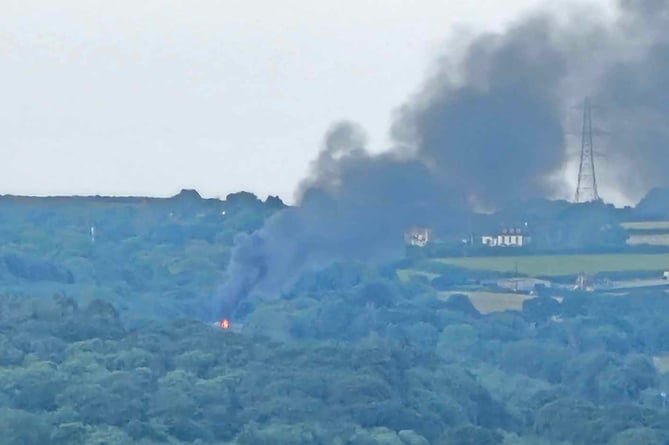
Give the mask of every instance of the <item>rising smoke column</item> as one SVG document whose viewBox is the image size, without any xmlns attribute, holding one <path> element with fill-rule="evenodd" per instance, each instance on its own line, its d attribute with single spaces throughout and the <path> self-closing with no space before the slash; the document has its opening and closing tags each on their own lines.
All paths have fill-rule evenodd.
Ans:
<svg viewBox="0 0 669 445">
<path fill-rule="evenodd" d="M 622 0 L 617 3 L 618 16 L 613 22 L 605 22 L 606 11 L 601 7 L 592 6 L 573 11 L 567 24 L 542 15 L 524 19 L 503 34 L 483 35 L 472 40 L 463 58 L 455 63 L 441 62 L 417 98 L 404 105 L 393 128 L 399 143 L 412 147 L 418 158 L 434 165 L 479 208 L 494 209 L 514 200 L 538 197 L 573 196 L 573 184 L 565 184 L 555 179 L 568 160 L 564 135 L 566 131 L 577 133 L 571 142 L 574 149 L 579 147 L 580 111 L 571 109 L 589 95 L 597 107 L 594 112 L 595 124 L 611 134 L 596 137 L 595 149 L 604 156 L 598 160 L 600 185 L 634 202 L 641 198 L 651 187 L 669 186 L 665 167 L 669 161 L 669 0 Z"/>
<path fill-rule="evenodd" d="M 337 260 L 386 261 L 403 255 L 403 232 L 410 224 L 447 224 L 453 212 L 462 213 L 463 206 L 441 188 L 425 165 L 417 160 L 404 158 L 395 153 L 370 155 L 365 149 L 361 130 L 351 123 L 339 123 L 328 133 L 323 151 L 316 162 L 311 176 L 303 182 L 299 205 L 282 211 L 272 216 L 260 230 L 252 234 L 243 234 L 237 237 L 228 270 L 229 279 L 216 294 L 221 315 L 230 316 L 242 298 L 252 295 L 267 298 L 274 298 L 305 269 L 325 266 Z"/>
<path fill-rule="evenodd" d="M 403 232 L 409 225 L 420 224 L 443 228 L 459 224 L 467 213 L 467 201 L 477 200 L 488 205 L 498 200 L 541 195 L 548 187 L 541 179 L 544 174 L 559 169 L 564 158 L 562 133 L 556 89 L 563 71 L 562 54 L 550 46 L 548 19 L 537 19 L 505 35 L 482 37 L 473 43 L 460 65 L 463 80 L 455 83 L 444 69 L 429 81 L 419 100 L 404 107 L 394 132 L 416 137 L 402 139 L 393 150 L 381 155 L 371 155 L 365 150 L 363 133 L 355 124 L 343 123 L 332 128 L 310 176 L 302 182 L 299 205 L 274 215 L 260 231 L 250 235 L 241 235 L 236 241 L 228 271 L 229 279 L 217 294 L 223 315 L 229 315 L 242 298 L 252 295 L 275 297 L 306 267 L 320 267 L 337 260 L 386 261 L 403 254 Z"/>
<path fill-rule="evenodd" d="M 669 54 L 667 43 L 667 1 L 649 0 L 639 2 L 625 1 L 620 4 L 621 17 L 614 23 L 579 19 L 575 25 L 560 23 L 543 14 L 522 20 L 503 33 L 482 35 L 471 40 L 462 56 L 454 60 L 444 57 L 417 96 L 400 108 L 392 129 L 397 146 L 383 155 L 370 155 L 365 149 L 364 133 L 354 124 L 342 123 L 332 128 L 310 176 L 303 181 L 298 205 L 275 214 L 258 232 L 237 237 L 228 270 L 229 279 L 216 295 L 218 310 L 229 316 L 242 299 L 252 296 L 276 297 L 306 268 L 318 268 L 339 260 L 383 261 L 402 254 L 402 231 L 410 224 L 425 224 L 434 227 L 456 227 L 471 208 L 495 210 L 517 200 L 553 196 L 565 186 L 552 178 L 566 166 L 567 158 L 564 123 L 567 108 L 593 92 L 618 110 L 607 122 L 618 130 L 610 151 L 617 159 L 622 184 L 636 184 L 639 190 L 668 182 L 664 167 L 667 163 Z"/>
<path fill-rule="evenodd" d="M 472 204 L 483 209 L 494 210 L 515 200 L 551 196 L 556 186 L 549 178 L 563 167 L 566 160 L 564 133 L 562 125 L 563 108 L 561 91 L 567 72 L 567 55 L 554 39 L 555 25 L 547 17 L 535 17 L 524 22 L 502 35 L 486 35 L 476 38 L 470 45 L 456 72 L 447 66 L 439 66 L 417 99 L 404 106 L 394 127 L 394 133 L 401 144 L 411 146 L 418 158 L 433 166 L 433 170 L 454 188 L 465 194 Z"/>
</svg>

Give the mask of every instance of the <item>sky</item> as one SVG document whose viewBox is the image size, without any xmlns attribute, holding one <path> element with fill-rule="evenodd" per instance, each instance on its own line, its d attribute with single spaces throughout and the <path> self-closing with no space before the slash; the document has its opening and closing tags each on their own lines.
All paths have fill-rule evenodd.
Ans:
<svg viewBox="0 0 669 445">
<path fill-rule="evenodd" d="M 324 136 L 333 123 L 344 118 L 359 123 L 366 131 L 371 149 L 379 152 L 390 146 L 389 130 L 395 110 L 418 91 L 434 61 L 453 48 L 456 37 L 483 30 L 498 30 L 521 15 L 544 5 L 542 0 L 484 0 L 460 1 L 428 0 L 345 0 L 337 2 L 315 2 L 308 0 L 263 1 L 215 0 L 117 0 L 113 1 L 69 0 L 58 2 L 34 0 L 1 0 L 0 25 L 0 194 L 63 195 L 135 195 L 170 196 L 185 188 L 195 188 L 205 197 L 222 197 L 243 189 L 263 196 L 278 195 L 289 202 L 322 147 Z M 573 0 L 577 3 L 607 3 L 603 0 Z"/>
</svg>

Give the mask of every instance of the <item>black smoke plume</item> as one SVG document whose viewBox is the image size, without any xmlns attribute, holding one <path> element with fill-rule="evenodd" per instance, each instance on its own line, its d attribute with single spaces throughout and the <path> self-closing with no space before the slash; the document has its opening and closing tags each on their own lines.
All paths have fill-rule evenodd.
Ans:
<svg viewBox="0 0 669 445">
<path fill-rule="evenodd" d="M 620 56 L 612 59 L 595 86 L 595 96 L 602 106 L 601 114 L 604 124 L 610 135 L 601 140 L 602 151 L 608 156 L 602 165 L 611 170 L 607 185 L 618 190 L 633 201 L 638 201 L 650 188 L 669 186 L 669 178 L 666 168 L 669 163 L 669 0 L 625 0 L 622 4 L 622 14 L 617 27 L 611 34 L 615 37 L 610 49 Z"/>
<path fill-rule="evenodd" d="M 549 178 L 562 168 L 566 160 L 564 134 L 562 123 L 563 106 L 560 93 L 566 72 L 566 55 L 553 39 L 553 24 L 548 18 L 538 17 L 521 24 L 503 35 L 484 35 L 473 41 L 456 71 L 441 66 L 416 100 L 403 108 L 393 130 L 400 142 L 412 147 L 417 157 L 428 165 L 449 185 L 464 195 L 476 207 L 493 210 L 518 199 L 529 199 L 553 194 L 556 186 Z"/>
<path fill-rule="evenodd" d="M 458 229 L 472 210 L 496 210 L 519 200 L 564 195 L 569 185 L 558 178 L 570 159 L 564 130 L 569 108 L 588 95 L 611 111 L 601 117 L 613 134 L 600 148 L 609 152 L 608 173 L 602 183 L 621 187 L 617 192 L 634 199 L 652 186 L 669 184 L 665 171 L 669 155 L 669 24 L 667 19 L 669 0 L 620 1 L 617 19 L 607 22 L 604 11 L 593 6 L 584 14 L 574 13 L 567 22 L 541 13 L 522 20 L 502 33 L 480 35 L 469 42 L 461 56 L 443 56 L 419 93 L 398 110 L 392 129 L 396 147 L 381 155 L 368 154 L 363 133 L 355 124 L 341 123 L 332 128 L 310 176 L 302 182 L 298 205 L 275 214 L 260 231 L 237 238 L 228 270 L 229 278 L 216 295 L 221 313 L 229 316 L 242 299 L 252 295 L 275 298 L 306 268 L 317 268 L 338 260 L 383 261 L 403 254 L 403 230 L 410 225 L 428 225 L 445 231 Z"/>
<path fill-rule="evenodd" d="M 236 239 L 228 272 L 230 278 L 218 292 L 218 301 L 223 315 L 231 315 L 241 298 L 252 295 L 268 298 L 277 297 L 285 286 L 293 281 L 306 267 L 317 268 L 338 260 L 353 260 L 370 262 L 385 261 L 403 255 L 403 233 L 408 226 L 415 224 L 447 226 L 453 211 L 461 212 L 463 207 L 452 194 L 444 192 L 429 169 L 421 161 L 401 157 L 394 153 L 372 156 L 364 149 L 362 133 L 354 124 L 340 123 L 329 132 L 323 152 L 315 163 L 313 175 L 304 182 L 299 205 L 282 211 L 272 216 L 261 229 L 251 235 L 243 234 Z"/>
</svg>

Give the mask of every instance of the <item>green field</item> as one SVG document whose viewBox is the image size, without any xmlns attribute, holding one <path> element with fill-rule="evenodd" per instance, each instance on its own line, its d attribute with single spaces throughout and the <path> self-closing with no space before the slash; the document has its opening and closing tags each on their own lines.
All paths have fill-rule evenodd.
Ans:
<svg viewBox="0 0 669 445">
<path fill-rule="evenodd" d="M 509 310 L 522 310 L 523 301 L 534 298 L 535 297 L 526 294 L 508 293 L 501 293 L 480 291 L 472 292 L 469 291 L 465 292 L 441 292 L 440 297 L 447 298 L 451 295 L 458 293 L 467 295 L 474 306 L 480 313 L 485 314 Z"/>
<path fill-rule="evenodd" d="M 439 274 L 422 271 L 418 270 L 410 269 L 397 269 L 397 275 L 400 280 L 404 282 L 408 281 L 410 277 L 415 276 L 421 276 L 426 277 L 429 281 L 439 276 Z"/>
<path fill-rule="evenodd" d="M 633 222 L 623 223 L 622 226 L 626 229 L 631 231 L 630 236 L 627 240 L 627 244 L 633 246 L 640 245 L 669 246 L 669 221 L 644 221 L 642 222 Z"/>
<path fill-rule="evenodd" d="M 500 272 L 515 272 L 530 276 L 549 276 L 572 275 L 580 273 L 592 274 L 600 272 L 657 270 L 669 270 L 669 254 L 593 254 L 591 255 L 550 255 L 528 256 L 479 257 L 457 258 L 445 258 L 434 260 L 438 262 L 470 269 L 485 270 Z"/>
<path fill-rule="evenodd" d="M 642 245 L 644 244 L 658 246 L 669 246 L 669 234 L 650 234 L 648 235 L 644 234 L 636 235 L 636 234 L 630 236 L 627 240 L 627 245 Z"/>
<path fill-rule="evenodd" d="M 628 222 L 622 224 L 623 228 L 630 230 L 630 229 L 639 230 L 654 230 L 669 229 L 669 221 L 645 221 L 641 222 Z"/>
</svg>

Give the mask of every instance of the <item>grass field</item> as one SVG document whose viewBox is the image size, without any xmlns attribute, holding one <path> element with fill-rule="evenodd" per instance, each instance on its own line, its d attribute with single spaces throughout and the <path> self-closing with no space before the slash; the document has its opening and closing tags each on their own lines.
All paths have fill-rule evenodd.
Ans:
<svg viewBox="0 0 669 445">
<path fill-rule="evenodd" d="M 636 234 L 630 236 L 627 240 L 627 245 L 640 245 L 644 244 L 658 246 L 669 246 L 669 234 Z"/>
<path fill-rule="evenodd" d="M 655 270 L 669 269 L 669 254 L 595 254 L 591 255 L 562 255 L 486 257 L 452 258 L 445 258 L 434 260 L 442 263 L 470 269 L 487 270 L 501 272 L 516 272 L 532 276 L 549 276 L 572 275 L 580 273 L 594 274 L 600 272 Z"/>
<path fill-rule="evenodd" d="M 411 276 L 425 276 L 429 281 L 439 276 L 438 274 L 417 270 L 408 269 L 397 269 L 397 275 L 400 280 L 404 282 L 408 281 Z"/>
<path fill-rule="evenodd" d="M 669 233 L 665 233 L 665 231 L 669 232 L 669 221 L 647 221 L 645 222 L 637 222 L 623 223 L 622 225 L 625 229 L 633 231 L 627 240 L 627 244 L 633 246 L 642 245 L 665 246 L 669 246 Z"/>
<path fill-rule="evenodd" d="M 483 314 L 508 310 L 521 310 L 523 301 L 534 297 L 529 295 L 510 293 L 480 292 L 443 292 L 439 294 L 444 298 L 448 298 L 451 294 L 460 293 L 467 295 L 472 303 L 479 312 Z"/>
<path fill-rule="evenodd" d="M 643 222 L 630 222 L 622 224 L 623 228 L 627 229 L 644 230 L 652 230 L 669 229 L 669 221 L 645 221 Z"/>
</svg>

